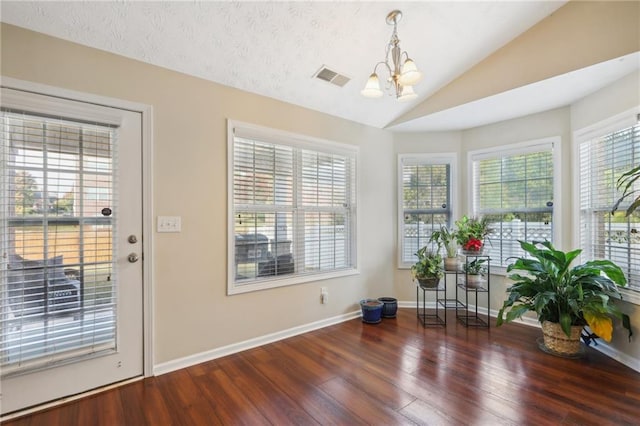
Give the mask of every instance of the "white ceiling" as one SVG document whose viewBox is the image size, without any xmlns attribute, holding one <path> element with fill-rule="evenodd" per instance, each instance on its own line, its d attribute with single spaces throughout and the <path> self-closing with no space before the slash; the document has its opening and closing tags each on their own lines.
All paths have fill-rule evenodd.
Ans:
<svg viewBox="0 0 640 426">
<path fill-rule="evenodd" d="M 1 5 L 1 21 L 118 54 L 216 82 L 380 128 L 384 127 L 492 53 L 563 5 L 566 1 L 372 2 L 231 2 L 227 1 L 153 2 L 110 1 L 104 2 L 15 2 L 2 0 Z M 383 59 L 392 28 L 385 23 L 385 16 L 393 9 L 401 9 L 404 15 L 397 28 L 402 47 L 414 60 L 426 77 L 415 87 L 420 98 L 408 103 L 399 103 L 389 96 L 378 99 L 363 98 L 359 93 L 375 63 Z M 462 128 L 511 117 L 514 108 L 496 108 L 496 97 L 486 99 L 491 109 L 479 101 L 396 126 L 397 130 L 414 131 Z M 528 87 L 519 90 L 535 99 L 533 109 L 566 105 L 567 99 L 545 96 L 547 89 L 557 94 L 555 82 L 544 82 L 545 92 Z M 323 64 L 353 80 L 342 88 L 311 78 Z M 522 105 L 517 90 L 501 95 L 499 105 Z M 570 96 L 573 100 L 595 89 L 583 81 Z M 619 75 L 612 70 L 625 61 L 612 64 L 602 72 Z M 531 113 L 521 107 L 519 114 Z"/>
<path fill-rule="evenodd" d="M 521 87 L 419 118 L 398 125 L 387 127 L 391 130 L 407 132 L 432 131 L 441 131 L 471 128 L 561 107 L 568 105 L 606 86 L 640 68 L 640 51 L 628 55 Z"/>
</svg>

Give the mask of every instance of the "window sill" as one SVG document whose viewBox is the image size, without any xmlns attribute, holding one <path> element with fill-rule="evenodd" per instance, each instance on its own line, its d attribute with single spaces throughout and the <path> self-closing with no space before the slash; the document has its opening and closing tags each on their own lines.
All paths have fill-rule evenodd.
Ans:
<svg viewBox="0 0 640 426">
<path fill-rule="evenodd" d="M 229 282 L 227 292 L 228 295 L 240 294 L 263 290 L 318 281 L 355 275 L 359 275 L 359 269 L 348 269 L 350 270 L 337 271 L 321 274 L 301 275 L 285 278 L 277 278 L 242 284 L 233 282 Z"/>
<path fill-rule="evenodd" d="M 620 291 L 622 295 L 623 299 L 623 301 L 633 304 L 638 305 L 640 305 L 640 289 L 623 288 Z"/>
</svg>

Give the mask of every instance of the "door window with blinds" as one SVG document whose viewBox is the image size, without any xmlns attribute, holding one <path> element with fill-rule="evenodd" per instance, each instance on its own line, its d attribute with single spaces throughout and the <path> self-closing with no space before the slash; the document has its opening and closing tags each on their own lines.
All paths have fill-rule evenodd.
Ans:
<svg viewBox="0 0 640 426">
<path fill-rule="evenodd" d="M 627 217 L 625 213 L 635 196 L 629 197 L 622 203 L 614 214 L 610 213 L 616 201 L 624 194 L 618 189 L 616 184 L 621 175 L 640 165 L 640 124 L 620 124 L 598 136 L 585 136 L 578 138 L 579 172 L 579 189 L 580 245 L 583 250 L 582 255 L 584 260 L 599 259 L 610 259 L 623 269 L 631 288 L 640 291 L 640 210 L 636 210 Z M 640 191 L 640 179 L 632 185 L 631 190 Z M 628 121 L 635 122 L 635 116 Z"/>
<path fill-rule="evenodd" d="M 313 139 L 249 125 L 236 124 L 229 122 L 229 166 L 231 187 L 229 193 L 230 218 L 229 253 L 229 281 L 228 292 L 232 294 L 296 283 L 354 272 L 356 268 L 356 167 L 357 149 L 351 146 Z"/>
<path fill-rule="evenodd" d="M 2 110 L 2 142 L 0 154 L 0 218 L 2 255 L 0 262 L 2 278 L 0 290 L 2 338 L 0 344 L 0 358 L 3 375 L 54 363 L 64 358 L 115 349 L 115 280 L 113 276 L 113 255 L 112 238 L 113 226 L 114 174 L 113 151 L 116 129 L 109 125 L 91 124 L 9 110 Z"/>
<path fill-rule="evenodd" d="M 492 264 L 505 267 L 512 262 L 514 257 L 520 257 L 524 254 L 517 240 L 529 241 L 554 241 L 554 184 L 557 180 L 555 176 L 558 171 L 554 160 L 555 152 L 554 147 L 558 145 L 559 137 L 546 140 L 535 141 L 502 147 L 496 150 L 478 151 L 469 152 L 472 165 L 472 179 L 473 215 L 488 218 L 491 230 L 485 247 L 492 260 Z"/>
<path fill-rule="evenodd" d="M 432 233 L 443 225 L 451 227 L 452 223 L 452 178 L 455 174 L 456 154 L 439 155 L 401 154 L 398 161 L 399 179 L 398 191 L 399 197 L 399 217 L 402 218 L 399 222 L 400 247 L 399 266 L 408 267 L 417 261 L 416 253 L 420 248 L 427 246 Z"/>
</svg>

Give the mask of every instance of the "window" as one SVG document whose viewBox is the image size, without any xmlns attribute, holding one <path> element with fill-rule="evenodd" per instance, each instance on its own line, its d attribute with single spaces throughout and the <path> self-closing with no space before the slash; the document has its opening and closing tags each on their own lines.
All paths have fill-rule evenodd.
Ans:
<svg viewBox="0 0 640 426">
<path fill-rule="evenodd" d="M 398 234 L 400 238 L 399 263 L 400 267 L 407 267 L 415 263 L 417 250 L 427 244 L 432 232 L 442 225 L 451 226 L 453 217 L 452 206 L 452 178 L 455 174 L 456 154 L 426 155 L 406 154 L 399 156 L 398 163 L 399 176 L 398 180 L 399 226 Z"/>
<path fill-rule="evenodd" d="M 75 356 L 116 349 L 116 284 L 112 277 L 114 262 L 113 258 L 112 231 L 114 219 L 101 213 L 103 206 L 114 206 L 114 173 L 113 148 L 117 138 L 116 126 L 49 117 L 3 108 L 0 117 L 3 130 L 0 134 L 0 225 L 2 229 L 0 244 L 0 298 L 2 339 L 0 343 L 0 364 L 5 374 L 40 367 Z"/>
<path fill-rule="evenodd" d="M 476 216 L 486 216 L 489 220 L 491 229 L 486 246 L 492 259 L 492 264 L 505 267 L 512 262 L 510 258 L 524 255 L 517 240 L 534 241 L 554 241 L 554 184 L 557 180 L 554 175 L 558 169 L 555 165 L 557 155 L 554 147 L 559 143 L 559 137 L 507 146 L 491 150 L 470 152 L 473 206 L 472 214 Z"/>
<path fill-rule="evenodd" d="M 233 231 L 229 238 L 229 294 L 238 293 L 354 273 L 356 268 L 356 166 L 357 148 L 253 126 L 229 122 L 229 168 L 231 185 L 229 205 L 231 209 L 229 229 Z"/>
<path fill-rule="evenodd" d="M 631 198 L 612 215 L 611 208 L 623 193 L 615 188 L 619 177 L 640 163 L 640 123 L 629 124 L 635 122 L 635 116 L 627 120 L 613 122 L 611 126 L 598 126 L 590 132 L 577 137 L 579 161 L 579 203 L 580 245 L 583 250 L 582 256 L 584 261 L 592 259 L 610 259 L 623 269 L 631 287 L 636 290 L 640 290 L 640 211 L 636 211 L 626 218 L 625 211 L 631 202 Z M 635 189 L 640 191 L 640 181 L 635 181 Z"/>
</svg>

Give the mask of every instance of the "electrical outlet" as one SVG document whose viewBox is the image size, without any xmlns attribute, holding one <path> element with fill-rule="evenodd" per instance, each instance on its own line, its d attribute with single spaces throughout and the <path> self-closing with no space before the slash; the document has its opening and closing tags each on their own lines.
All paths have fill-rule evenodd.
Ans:
<svg viewBox="0 0 640 426">
<path fill-rule="evenodd" d="M 181 232 L 181 216 L 157 216 L 157 232 Z"/>
<path fill-rule="evenodd" d="M 328 291 L 327 287 L 322 287 L 321 290 L 321 303 L 324 304 L 328 303 L 328 299 L 329 295 L 328 296 Z"/>
</svg>

